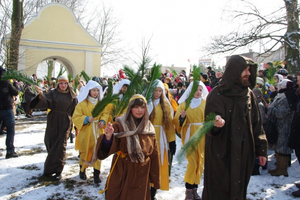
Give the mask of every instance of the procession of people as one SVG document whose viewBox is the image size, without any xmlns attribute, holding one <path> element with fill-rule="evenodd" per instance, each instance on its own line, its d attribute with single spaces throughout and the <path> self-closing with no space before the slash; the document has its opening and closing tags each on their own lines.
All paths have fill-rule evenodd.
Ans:
<svg viewBox="0 0 300 200">
<path fill-rule="evenodd" d="M 106 181 L 105 188 L 102 192 L 107 200 L 137 199 L 154 200 L 158 190 L 169 190 L 169 178 L 171 174 L 173 156 L 176 155 L 176 137 L 181 137 L 182 147 L 188 143 L 206 123 L 207 116 L 211 113 L 216 114 L 213 127 L 207 131 L 191 154 L 186 154 L 187 164 L 184 177 L 185 200 L 200 200 L 231 199 L 246 200 L 247 188 L 251 175 L 259 175 L 259 168 L 267 169 L 268 151 L 274 151 L 276 158 L 276 168 L 268 171 L 273 176 L 288 176 L 291 153 L 295 152 L 300 165 L 300 137 L 298 123 L 300 112 L 300 74 L 293 76 L 280 68 L 273 74 L 268 73 L 269 68 L 259 74 L 258 64 L 251 59 L 235 54 L 227 61 L 224 72 L 219 70 L 215 73 L 211 67 L 207 67 L 207 72 L 191 71 L 189 79 L 184 70 L 177 74 L 172 74 L 169 69 L 154 81 L 143 77 L 145 88 L 139 88 L 140 93 L 134 93 L 136 85 L 120 69 L 120 75 L 112 79 L 96 77 L 88 81 L 80 80 L 76 86 L 64 75 L 59 76 L 50 89 L 50 83 L 38 86 L 25 85 L 26 95 L 32 87 L 35 92 L 30 92 L 31 98 L 26 99 L 26 117 L 31 117 L 33 109 L 47 109 L 47 125 L 44 142 L 47 150 L 43 175 L 54 181 L 61 180 L 66 158 L 67 139 L 76 131 L 75 147 L 78 151 L 79 178 L 87 181 L 86 169 L 92 166 L 94 184 Z M 14 131 L 5 114 L 12 110 L 13 100 L 10 100 L 10 106 L 1 97 L 0 102 L 1 120 L 6 121 L 7 133 L 7 159 L 18 157 L 13 145 Z M 101 180 L 101 161 L 113 154 L 110 172 L 106 180 Z M 271 116 L 276 118 L 275 126 L 277 131 L 274 143 L 268 131 Z M 19 89 L 16 81 L 13 86 L 8 82 L 2 82 L 0 86 L 12 88 L 8 96 L 13 99 Z M 202 175 L 204 188 L 202 194 L 197 191 Z M 296 197 L 300 197 L 300 190 L 291 193 Z M 101 111 L 94 117 L 95 110 L 101 107 Z M 110 103 L 107 99 L 113 99 Z"/>
</svg>

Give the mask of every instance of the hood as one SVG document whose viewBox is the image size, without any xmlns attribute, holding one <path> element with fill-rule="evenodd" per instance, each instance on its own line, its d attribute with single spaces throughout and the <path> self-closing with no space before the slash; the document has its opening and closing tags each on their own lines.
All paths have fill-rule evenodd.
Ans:
<svg viewBox="0 0 300 200">
<path fill-rule="evenodd" d="M 249 58 L 238 55 L 232 55 L 227 62 L 225 67 L 225 71 L 221 80 L 220 83 L 219 87 L 222 94 L 225 94 L 231 90 L 241 75 L 241 73 L 248 67 L 246 66 L 250 66 L 250 75 L 249 80 L 251 84 L 251 89 L 255 87 L 256 84 L 257 70 L 258 65 L 254 61 Z"/>
</svg>

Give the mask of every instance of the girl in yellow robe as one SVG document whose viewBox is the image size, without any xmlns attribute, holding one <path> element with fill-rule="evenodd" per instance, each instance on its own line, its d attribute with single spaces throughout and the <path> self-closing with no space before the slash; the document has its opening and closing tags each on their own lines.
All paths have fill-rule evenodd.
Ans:
<svg viewBox="0 0 300 200">
<path fill-rule="evenodd" d="M 181 138 L 183 146 L 187 142 L 199 127 L 201 127 L 205 119 L 205 115 L 204 114 L 206 101 L 202 98 L 205 96 L 205 98 L 208 93 L 207 89 L 204 84 L 200 80 L 197 90 L 193 95 L 193 98 L 187 110 L 185 110 L 186 104 L 185 100 L 189 97 L 193 84 L 192 82 L 179 100 L 180 105 L 177 109 L 176 115 L 173 119 L 173 123 L 176 127 L 177 131 L 181 133 Z M 184 179 L 185 183 L 186 191 L 186 199 L 193 199 L 197 200 L 202 198 L 197 194 L 197 190 L 203 172 L 204 160 L 205 137 L 203 137 L 197 147 L 195 151 L 187 157 L 188 162 Z"/>
<path fill-rule="evenodd" d="M 101 161 L 97 159 L 97 156 L 95 151 L 97 139 L 103 132 L 103 127 L 107 122 L 109 116 L 107 112 L 103 112 L 98 116 L 94 118 L 92 116 L 92 111 L 97 103 L 102 97 L 102 88 L 97 82 L 90 80 L 87 85 L 82 87 L 78 98 L 78 103 L 73 114 L 72 120 L 79 132 L 78 136 L 79 140 L 79 154 L 80 158 L 79 162 L 80 166 L 80 171 L 79 175 L 81 179 L 85 180 L 87 179 L 86 175 L 85 170 L 88 166 L 93 166 L 94 170 L 94 182 L 97 184 L 101 182 L 99 177 L 100 173 Z"/>
<path fill-rule="evenodd" d="M 152 102 L 148 103 L 149 112 L 150 118 L 149 118 L 155 128 L 156 136 L 158 143 L 160 162 L 160 177 L 161 185 L 160 190 L 169 190 L 169 174 L 168 151 L 170 149 L 174 156 L 176 150 L 175 137 L 175 130 L 173 124 L 172 125 L 173 111 L 169 103 L 165 96 L 165 89 L 163 83 L 159 80 L 157 86 L 153 94 Z M 152 195 L 156 193 L 155 189 L 151 188 Z"/>
</svg>

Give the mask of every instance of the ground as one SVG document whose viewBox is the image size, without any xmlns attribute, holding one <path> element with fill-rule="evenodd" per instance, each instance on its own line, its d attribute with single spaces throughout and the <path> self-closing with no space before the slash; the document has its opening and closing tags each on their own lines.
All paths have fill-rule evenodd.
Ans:
<svg viewBox="0 0 300 200">
<path fill-rule="evenodd" d="M 104 190 L 111 163 L 111 156 L 102 162 L 100 178 L 101 177 L 102 183 L 98 186 L 93 183 L 93 168 L 88 168 L 87 172 L 88 180 L 83 180 L 79 179 L 79 171 L 78 152 L 74 148 L 74 143 L 68 142 L 66 164 L 60 181 L 52 181 L 43 177 L 43 165 L 47 154 L 44 142 L 44 133 L 46 126 L 46 112 L 33 112 L 33 118 L 26 118 L 22 114 L 16 122 L 16 129 L 15 142 L 16 152 L 21 156 L 17 158 L 5 159 L 5 134 L 0 136 L 0 150 L 4 155 L 0 157 L 0 180 L 1 184 L 0 191 L 0 200 L 12 199 L 16 200 L 49 199 L 83 199 L 87 200 L 92 199 L 100 199 L 104 200 L 104 194 L 99 194 L 99 190 Z M 260 200 L 264 199 L 285 200 L 295 199 L 290 193 L 296 190 L 294 184 L 300 181 L 300 166 L 294 154 L 292 154 L 292 165 L 288 168 L 289 177 L 279 176 L 281 177 L 273 177 L 265 170 L 261 170 L 261 175 L 251 177 L 248 189 L 247 200 Z M 170 191 L 164 191 L 159 190 L 156 196 L 158 200 L 184 199 L 185 189 L 183 180 L 186 167 L 186 160 L 179 164 L 175 155 L 173 160 L 172 173 L 170 177 Z M 275 163 L 274 152 L 269 151 L 269 169 L 275 167 Z M 203 188 L 203 176 L 197 192 L 201 195 Z M 178 137 L 176 141 L 177 147 L 177 154 L 181 147 L 181 142 Z"/>
</svg>

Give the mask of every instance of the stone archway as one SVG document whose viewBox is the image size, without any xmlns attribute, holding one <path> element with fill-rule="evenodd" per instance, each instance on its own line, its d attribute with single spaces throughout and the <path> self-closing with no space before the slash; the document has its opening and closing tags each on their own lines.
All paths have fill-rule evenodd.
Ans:
<svg viewBox="0 0 300 200">
<path fill-rule="evenodd" d="M 70 74 L 74 76 L 83 70 L 90 76 L 100 76 L 101 58 L 101 46 L 82 26 L 77 20 L 73 13 L 69 8 L 62 4 L 52 3 L 43 7 L 36 16 L 31 19 L 28 23 L 26 23 L 22 33 L 20 44 L 20 59 L 18 67 L 18 70 L 30 75 L 36 72 L 37 67 L 39 63 L 45 60 L 55 58 L 64 64 Z"/>
</svg>

